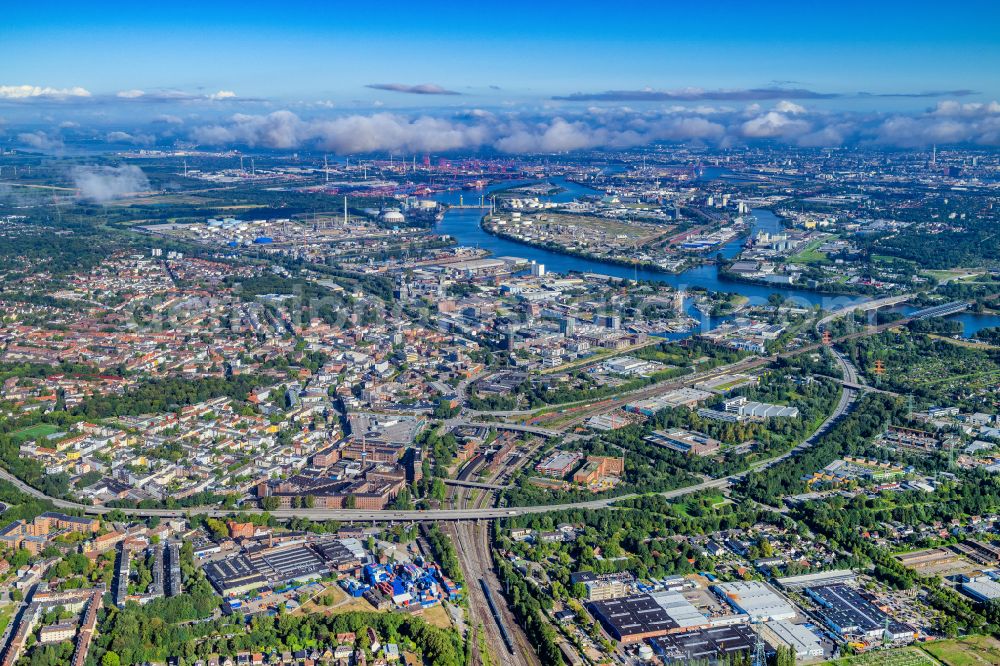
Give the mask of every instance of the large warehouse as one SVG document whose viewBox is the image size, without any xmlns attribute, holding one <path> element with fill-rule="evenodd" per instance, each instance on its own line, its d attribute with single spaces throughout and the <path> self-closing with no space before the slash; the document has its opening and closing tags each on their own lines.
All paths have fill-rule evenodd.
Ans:
<svg viewBox="0 0 1000 666">
<path fill-rule="evenodd" d="M 649 594 L 594 602 L 588 605 L 593 616 L 603 624 L 611 635 L 626 644 L 652 637 L 710 628 L 718 625 L 739 623 L 740 618 L 732 615 L 710 619 L 678 591 L 662 591 Z"/>
<path fill-rule="evenodd" d="M 737 582 L 721 583 L 711 586 L 712 590 L 739 612 L 748 615 L 752 622 L 764 622 L 772 620 L 790 620 L 796 616 L 796 611 L 787 599 L 763 583 L 751 581 L 752 582 Z"/>
<path fill-rule="evenodd" d="M 853 636 L 861 636 L 871 639 L 881 639 L 888 625 L 889 636 L 894 640 L 903 640 L 914 637 L 913 628 L 893 620 L 853 588 L 842 584 L 832 585 L 806 588 L 805 592 L 823 608 L 819 614 L 830 629 L 842 635 Z"/>
<path fill-rule="evenodd" d="M 659 604 L 649 595 L 644 594 L 630 597 L 594 602 L 588 606 L 592 614 L 605 628 L 611 636 L 623 643 L 632 643 L 658 636 L 662 636 L 672 629 L 677 629 L 677 624 Z"/>
<path fill-rule="evenodd" d="M 209 581 L 223 597 L 239 596 L 265 586 L 277 586 L 293 582 L 302 582 L 323 577 L 331 573 L 356 570 L 362 564 L 351 549 L 341 541 L 331 540 L 306 545 L 302 543 L 275 547 L 252 548 L 246 552 L 206 564 L 204 571 Z"/>
<path fill-rule="evenodd" d="M 303 544 L 297 544 L 275 548 L 265 548 L 258 552 L 251 553 L 249 557 L 259 571 L 267 576 L 269 580 L 282 583 L 299 582 L 320 578 L 330 572 L 327 563 L 310 548 Z"/>
<path fill-rule="evenodd" d="M 223 597 L 238 596 L 268 585 L 268 581 L 245 555 L 240 554 L 229 558 L 209 563 L 202 568 L 208 580 Z"/>
<path fill-rule="evenodd" d="M 988 603 L 1000 598 L 1000 585 L 994 580 L 987 576 L 979 576 L 961 584 L 960 588 L 964 593 L 982 603 Z"/>
<path fill-rule="evenodd" d="M 756 644 L 757 636 L 749 626 L 744 624 L 708 628 L 675 635 L 667 635 L 651 640 L 654 651 L 666 664 L 712 663 L 725 657 L 731 662 L 736 655 L 751 653 Z M 770 648 L 766 652 L 774 652 Z"/>
<path fill-rule="evenodd" d="M 782 644 L 792 649 L 797 659 L 806 660 L 811 658 L 824 656 L 823 646 L 816 634 L 804 625 L 797 625 L 784 620 L 768 622 L 762 626 L 763 636 L 768 643 L 776 646 Z"/>
</svg>

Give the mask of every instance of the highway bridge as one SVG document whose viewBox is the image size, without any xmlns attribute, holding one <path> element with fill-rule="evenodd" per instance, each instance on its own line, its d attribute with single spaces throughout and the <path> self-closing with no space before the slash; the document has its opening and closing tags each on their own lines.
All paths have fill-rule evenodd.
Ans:
<svg viewBox="0 0 1000 666">
<path fill-rule="evenodd" d="M 918 320 L 936 317 L 943 317 L 962 312 L 970 308 L 972 303 L 963 301 L 957 301 L 922 309 L 909 315 L 909 319 Z"/>
<path fill-rule="evenodd" d="M 852 380 L 834 377 L 827 375 L 815 375 L 821 377 L 832 380 L 837 382 L 846 388 L 861 392 L 881 393 L 882 394 L 900 397 L 899 393 L 875 387 L 862 383 L 856 379 Z"/>
<path fill-rule="evenodd" d="M 459 479 L 443 479 L 443 483 L 450 486 L 463 487 L 488 490 L 502 490 L 507 488 L 509 486 L 502 485 L 478 482 Z"/>
<path fill-rule="evenodd" d="M 903 295 L 895 296 L 865 301 L 858 303 L 851 303 L 830 313 L 818 321 L 816 325 L 817 329 L 821 330 L 832 321 L 842 317 L 849 313 L 860 311 L 866 312 L 876 310 L 885 307 L 891 307 L 902 303 L 912 298 L 913 294 L 905 294 Z"/>
<path fill-rule="evenodd" d="M 491 428 L 498 430 L 528 433 L 548 438 L 553 438 L 563 436 L 562 432 L 550 429 L 534 426 L 501 422 L 480 422 L 457 420 L 454 425 L 461 426 L 465 426 Z"/>
</svg>

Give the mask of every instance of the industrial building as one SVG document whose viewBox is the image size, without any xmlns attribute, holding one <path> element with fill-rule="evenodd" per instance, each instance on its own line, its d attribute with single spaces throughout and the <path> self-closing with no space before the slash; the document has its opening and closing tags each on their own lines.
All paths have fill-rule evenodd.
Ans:
<svg viewBox="0 0 1000 666">
<path fill-rule="evenodd" d="M 715 397 L 713 393 L 685 387 L 673 390 L 661 396 L 633 402 L 626 404 L 625 409 L 628 411 L 650 417 L 666 408 L 685 407 L 693 409 L 698 403 Z"/>
<path fill-rule="evenodd" d="M 595 619 L 601 622 L 610 634 L 624 644 L 670 634 L 685 634 L 697 630 L 717 628 L 746 622 L 745 616 L 727 615 L 709 618 L 676 589 L 660 591 L 590 603 L 588 607 Z"/>
<path fill-rule="evenodd" d="M 239 596 L 266 586 L 273 587 L 316 579 L 331 574 L 339 575 L 357 571 L 363 563 L 356 552 L 349 540 L 325 540 L 317 543 L 298 543 L 275 547 L 261 547 L 204 565 L 204 572 L 209 581 L 223 597 Z"/>
<path fill-rule="evenodd" d="M 589 603 L 588 607 L 591 613 L 605 628 L 611 636 L 622 643 L 635 643 L 646 639 L 666 635 L 670 630 L 678 628 L 676 622 L 651 596 L 644 594 L 635 596 Z"/>
<path fill-rule="evenodd" d="M 298 544 L 277 548 L 266 548 L 258 552 L 249 553 L 249 558 L 256 568 L 270 580 L 281 583 L 300 582 L 320 578 L 328 572 L 329 568 L 322 558 L 310 548 L 303 544 Z"/>
<path fill-rule="evenodd" d="M 203 570 L 208 580 L 219 593 L 224 597 L 238 596 L 268 585 L 269 581 L 262 575 L 245 555 L 240 554 L 223 560 L 212 562 L 204 566 Z"/>
<path fill-rule="evenodd" d="M 657 637 L 650 641 L 654 651 L 666 664 L 710 663 L 717 660 L 726 659 L 729 664 L 736 655 L 750 653 L 754 650 L 758 637 L 749 626 L 744 624 L 714 627 L 687 632 L 682 634 L 666 635 Z"/>
<path fill-rule="evenodd" d="M 765 623 L 762 627 L 762 635 L 769 644 L 776 646 L 783 644 L 793 650 L 797 659 L 804 660 L 824 656 L 824 648 L 817 635 L 805 625 L 797 625 L 785 620 L 778 620 Z"/>
<path fill-rule="evenodd" d="M 806 593 L 823 608 L 819 614 L 830 629 L 839 634 L 846 636 L 856 636 L 868 639 L 881 639 L 886 632 L 892 640 L 903 640 L 914 637 L 913 628 L 893 620 L 885 613 L 865 598 L 855 589 L 842 584 L 806 588 Z"/>
<path fill-rule="evenodd" d="M 364 412 L 353 412 L 348 415 L 349 429 L 351 437 L 355 440 L 363 438 L 369 446 L 410 446 L 416 437 L 426 424 L 424 417 L 405 415 L 389 415 Z"/>
<path fill-rule="evenodd" d="M 677 627 L 683 630 L 691 628 L 704 627 L 708 622 L 707 618 L 679 592 L 673 591 L 663 591 L 650 594 L 651 598 L 664 610 Z"/>
<path fill-rule="evenodd" d="M 765 584 L 751 581 L 752 582 L 737 582 L 721 583 L 711 586 L 712 590 L 739 612 L 747 615 L 752 622 L 762 622 L 774 620 L 790 620 L 796 616 L 796 611 L 788 600 Z"/>
<path fill-rule="evenodd" d="M 741 417 L 755 419 L 763 419 L 779 417 L 794 418 L 798 416 L 798 408 L 751 401 L 742 396 L 724 402 L 724 411 L 736 414 Z"/>
<path fill-rule="evenodd" d="M 583 454 L 576 452 L 557 451 L 538 464 L 535 468 L 537 472 L 546 476 L 562 478 L 569 474 L 579 463 L 579 461 L 583 458 Z"/>
<path fill-rule="evenodd" d="M 981 576 L 977 576 L 965 582 L 961 583 L 960 588 L 963 593 L 982 603 L 988 603 L 1000 598 L 1000 583 L 986 575 Z"/>
<path fill-rule="evenodd" d="M 571 574 L 571 584 L 581 583 L 586 589 L 586 600 L 591 601 L 600 601 L 627 596 L 634 585 L 636 579 L 629 573 L 625 572 L 602 574 L 596 574 L 590 571 L 582 571 Z"/>
<path fill-rule="evenodd" d="M 360 556 L 357 551 L 350 548 L 340 540 L 331 540 L 314 545 L 315 550 L 328 564 L 329 569 L 333 572 L 344 574 L 357 571 L 364 557 L 363 550 Z"/>
<path fill-rule="evenodd" d="M 721 446 L 721 442 L 701 433 L 679 429 L 673 429 L 669 431 L 659 430 L 654 431 L 643 441 L 686 454 L 699 455 L 710 455 L 718 451 Z"/>
<path fill-rule="evenodd" d="M 856 579 L 857 575 L 852 569 L 837 569 L 833 570 L 780 578 L 776 580 L 777 584 L 782 588 L 786 590 L 798 590 L 807 587 L 813 587 L 838 583 L 845 583 Z"/>
</svg>

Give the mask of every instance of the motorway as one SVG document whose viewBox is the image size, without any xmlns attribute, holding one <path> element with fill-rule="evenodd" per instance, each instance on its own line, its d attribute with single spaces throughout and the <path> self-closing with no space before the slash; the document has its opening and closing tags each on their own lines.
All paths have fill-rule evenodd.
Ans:
<svg viewBox="0 0 1000 666">
<path fill-rule="evenodd" d="M 916 294 L 904 294 L 899 296 L 888 297 L 867 301 L 860 304 L 850 305 L 832 312 L 821 319 L 817 322 L 816 327 L 819 330 L 825 328 L 830 322 L 847 314 L 855 312 L 859 310 L 865 311 L 876 310 L 883 307 L 889 307 L 897 305 L 906 301 L 913 297 Z"/>
<path fill-rule="evenodd" d="M 644 493 L 634 493 L 619 496 L 571 503 L 501 508 L 467 508 L 427 510 L 292 509 L 279 509 L 268 512 L 277 519 L 284 520 L 296 518 L 305 518 L 316 521 L 335 520 L 347 522 L 389 522 L 468 521 L 489 520 L 572 509 L 600 509 L 607 508 L 620 501 L 644 496 Z M 193 507 L 176 509 L 117 509 L 127 516 L 177 518 L 192 515 L 202 515 L 221 518 L 233 515 L 234 511 L 210 507 Z M 664 497 L 670 499 L 705 490 L 725 487 L 742 478 L 746 472 L 735 474 L 660 493 Z M 40 499 L 49 499 L 57 508 L 77 510 L 87 514 L 102 515 L 115 510 L 104 506 L 90 506 L 49 497 L 29 486 L 19 484 L 19 488 Z M 810 442 L 811 438 L 788 453 L 757 463 L 752 469 L 761 469 L 781 461 L 803 448 Z M 842 403 L 834 413 L 830 420 L 840 416 L 846 409 L 847 398 L 842 397 Z M 4 470 L 0 470 L 0 478 L 15 482 L 14 478 Z M 843 396 L 853 395 L 852 391 L 845 389 Z"/>
<path fill-rule="evenodd" d="M 539 659 L 526 635 L 503 598 L 493 564 L 488 520 L 571 509 L 606 509 L 621 501 L 644 496 L 639 493 L 564 504 L 500 508 L 485 506 L 492 499 L 500 478 L 506 470 L 501 469 L 484 483 L 468 482 L 453 484 L 461 504 L 467 503 L 468 491 L 473 487 L 480 490 L 472 506 L 426 511 L 413 510 L 301 509 L 274 510 L 270 513 L 277 519 L 304 517 L 313 520 L 327 520 L 375 522 L 447 522 L 445 529 L 458 547 L 470 603 L 473 661 L 476 666 L 497 663 L 507 666 L 539 666 Z M 756 463 L 743 472 L 660 493 L 664 498 L 671 499 L 711 489 L 725 490 L 752 472 L 768 468 L 810 447 L 853 406 L 857 392 L 851 385 L 862 387 L 856 369 L 841 353 L 831 349 L 843 374 L 841 396 L 834 410 L 812 435 L 788 452 Z M 94 507 L 49 497 L 0 468 L 0 478 L 7 480 L 27 494 L 51 501 L 56 507 L 100 515 L 112 511 L 106 507 Z M 210 507 L 195 507 L 187 509 L 119 509 L 126 515 L 141 516 L 181 517 L 193 514 L 223 517 L 233 512 Z M 496 621 L 489 612 L 485 597 L 479 585 L 481 579 L 493 592 L 502 621 L 515 645 L 514 651 L 507 650 Z M 774 359 L 753 358 L 710 371 L 686 377 L 681 382 L 689 384 L 707 377 L 766 364 Z M 520 426 L 516 429 L 545 436 L 559 433 L 532 426 Z M 488 660 L 480 652 L 479 631 L 483 642 L 492 658 Z M 668 389 L 663 384 L 648 388 L 654 393 Z M 527 462 L 529 456 L 522 456 L 517 467 Z M 511 424 L 481 424 L 506 427 Z"/>
<path fill-rule="evenodd" d="M 562 504 L 501 508 L 483 507 L 425 510 L 313 509 L 276 509 L 269 513 L 277 519 L 305 518 L 316 521 L 333 520 L 349 522 L 406 522 L 492 520 L 516 516 L 571 509 L 602 509 L 622 500 L 641 496 L 637 493 L 627 495 Z M 631 400 L 652 395 L 721 375 L 748 370 L 772 362 L 776 357 L 751 357 L 738 362 L 631 392 L 624 396 L 599 403 L 599 411 L 610 411 Z M 148 509 L 130 508 L 117 510 L 129 516 L 173 518 L 197 515 L 224 517 L 231 515 L 233 511 L 210 506 L 171 509 Z M 24 492 L 40 499 L 50 500 L 57 508 L 80 511 L 87 514 L 102 515 L 115 510 L 104 506 L 92 506 L 49 497 L 0 468 L 0 477 L 14 484 Z M 846 385 L 840 401 L 834 412 L 809 439 L 785 454 L 759 463 L 751 469 L 759 469 L 778 462 L 806 447 L 849 408 L 855 398 L 855 390 Z M 704 490 L 722 488 L 743 477 L 746 472 L 736 474 L 661 493 L 664 497 L 675 498 Z M 841 354 L 834 352 L 844 373 L 844 383 L 860 385 L 857 373 Z M 485 426 L 534 431 L 551 435 L 553 429 L 502 423 L 480 423 Z M 872 327 L 863 332 L 843 336 L 840 340 L 873 334 L 905 322 L 901 320 L 881 326 Z M 817 344 L 806 346 L 778 356 L 786 357 L 817 349 L 823 345 Z M 573 417 L 572 423 L 562 426 L 566 429 L 590 414 Z"/>
<path fill-rule="evenodd" d="M 637 493 L 613 498 L 607 498 L 562 504 L 503 508 L 485 507 L 421 510 L 307 509 L 278 509 L 269 513 L 278 519 L 305 518 L 318 521 L 329 520 L 369 522 L 392 521 L 451 521 L 488 520 L 568 509 L 604 509 L 621 500 L 637 497 Z M 562 425 L 560 430 L 566 430 L 593 413 L 609 411 L 619 407 L 628 401 L 653 395 L 724 374 L 741 372 L 768 364 L 779 358 L 786 358 L 818 349 L 825 345 L 817 343 L 769 357 L 751 357 L 741 361 L 630 392 L 616 398 L 585 406 L 571 421 Z M 810 445 L 813 440 L 850 408 L 858 390 L 873 390 L 860 382 L 856 369 L 841 354 L 833 351 L 844 374 L 842 382 L 844 386 L 840 402 L 834 412 L 809 439 L 782 456 L 759 462 L 753 469 L 769 466 Z M 0 468 L 0 478 L 10 482 L 29 495 L 51 501 L 55 507 L 95 515 L 102 515 L 115 510 L 104 506 L 92 506 L 50 497 Z M 227 517 L 232 511 L 210 506 L 171 509 L 117 509 L 126 515 L 133 516 L 184 517 L 190 515 L 206 515 L 212 517 Z M 666 498 L 674 498 L 704 490 L 725 487 L 744 476 L 745 472 L 662 493 Z M 476 423 L 459 417 L 450 421 L 475 423 L 486 426 L 521 430 L 544 436 L 553 436 L 557 429 L 504 423 Z M 891 323 L 873 327 L 837 338 L 835 342 L 876 334 L 907 323 L 910 319 L 904 318 Z M 904 297 L 881 300 L 881 305 L 888 305 Z M 850 310 L 846 309 L 833 314 L 841 315 Z M 829 316 L 818 323 L 829 321 Z M 598 408 L 589 412 L 591 406 Z"/>
</svg>

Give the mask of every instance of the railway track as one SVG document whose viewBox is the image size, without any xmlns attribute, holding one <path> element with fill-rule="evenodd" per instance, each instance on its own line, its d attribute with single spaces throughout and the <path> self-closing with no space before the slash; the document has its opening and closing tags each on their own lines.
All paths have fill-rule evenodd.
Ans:
<svg viewBox="0 0 1000 666">
<path fill-rule="evenodd" d="M 771 363 L 771 358 L 751 357 L 733 364 L 719 367 L 712 370 L 685 376 L 626 393 L 618 397 L 596 401 L 591 405 L 580 408 L 568 419 L 559 417 L 564 415 L 558 413 L 532 421 L 536 425 L 546 425 L 548 421 L 558 421 L 559 425 L 555 429 L 568 431 L 592 416 L 613 411 L 631 402 L 663 394 L 673 390 L 716 378 L 723 375 L 743 372 Z"/>
<path fill-rule="evenodd" d="M 500 582 L 494 570 L 490 540 L 490 522 L 449 523 L 444 528 L 454 542 L 466 583 L 466 592 L 469 596 L 470 619 L 473 663 L 485 666 L 489 664 L 507 666 L 541 666 L 533 647 L 514 617 L 501 593 Z M 496 491 L 482 489 L 472 498 L 471 488 L 453 487 L 452 497 L 457 508 L 483 508 L 496 502 Z M 506 474 L 512 474 L 530 458 L 533 447 L 512 464 L 505 464 L 487 480 L 492 483 Z M 479 636 L 483 637 L 489 656 L 485 658 L 480 652 Z"/>
</svg>

